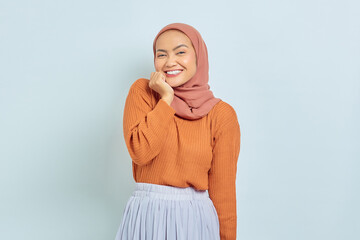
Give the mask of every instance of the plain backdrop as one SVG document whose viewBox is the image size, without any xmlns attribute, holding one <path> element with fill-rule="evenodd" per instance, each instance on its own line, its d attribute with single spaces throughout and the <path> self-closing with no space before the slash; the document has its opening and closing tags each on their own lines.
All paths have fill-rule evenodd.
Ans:
<svg viewBox="0 0 360 240">
<path fill-rule="evenodd" d="M 1 0 L 0 5 L 0 239 L 13 240 L 113 240 L 120 224 L 125 205 L 135 185 L 132 173 L 131 162 L 123 137 L 122 122 L 124 104 L 130 85 L 140 77 L 149 78 L 153 68 L 152 41 L 160 29 L 169 23 L 182 22 L 194 26 L 201 34 L 208 47 L 210 71 L 209 85 L 214 94 L 234 107 L 237 113 L 241 131 L 241 147 L 238 164 L 237 179 L 237 239 L 246 240 L 353 240 L 360 239 L 360 162 L 360 2 L 355 0 L 304 0 L 176 1 L 54 0 L 13 1 Z"/>
</svg>

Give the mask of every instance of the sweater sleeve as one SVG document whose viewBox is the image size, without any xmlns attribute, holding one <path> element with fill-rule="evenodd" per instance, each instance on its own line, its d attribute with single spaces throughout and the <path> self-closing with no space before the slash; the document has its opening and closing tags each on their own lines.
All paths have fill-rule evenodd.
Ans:
<svg viewBox="0 0 360 240">
<path fill-rule="evenodd" d="M 241 138 L 240 127 L 237 118 L 236 113 L 232 107 L 229 110 L 221 111 L 221 120 L 217 125 L 219 126 L 214 134 L 213 155 L 211 167 L 209 171 L 209 190 L 208 188 L 209 195 L 213 202 L 218 215 L 220 226 L 220 236 L 221 240 L 236 240 L 237 220 L 236 197 L 236 181 L 237 165 L 240 148 L 240 136 Z"/>
<path fill-rule="evenodd" d="M 168 130 L 170 122 L 171 122 L 176 111 L 161 98 L 153 109 L 151 107 L 151 97 L 146 90 L 132 85 L 127 96 L 125 103 L 123 119 L 123 132 L 127 148 L 134 163 L 138 165 L 146 165 L 159 154 Z"/>
</svg>

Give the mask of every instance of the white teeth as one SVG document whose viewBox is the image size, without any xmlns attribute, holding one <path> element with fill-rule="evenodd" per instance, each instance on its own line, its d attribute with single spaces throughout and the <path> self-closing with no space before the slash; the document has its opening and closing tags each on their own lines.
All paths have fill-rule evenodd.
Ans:
<svg viewBox="0 0 360 240">
<path fill-rule="evenodd" d="M 167 74 L 173 74 L 174 75 L 180 73 L 178 72 L 182 72 L 178 70 L 179 71 L 168 71 Z"/>
</svg>

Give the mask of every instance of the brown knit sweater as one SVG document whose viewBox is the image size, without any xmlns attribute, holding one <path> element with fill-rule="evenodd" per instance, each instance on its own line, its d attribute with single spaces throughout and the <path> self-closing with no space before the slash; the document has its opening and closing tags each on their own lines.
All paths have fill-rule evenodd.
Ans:
<svg viewBox="0 0 360 240">
<path fill-rule="evenodd" d="M 125 140 L 132 162 L 133 177 L 136 182 L 141 182 L 180 187 L 184 188 L 190 186 L 198 190 L 208 190 L 209 195 L 215 206 L 219 219 L 221 240 L 236 240 L 237 215 L 236 206 L 236 182 L 237 163 L 240 150 L 240 128 L 235 110 L 227 103 L 223 101 L 218 102 L 208 114 L 199 120 L 188 120 L 177 116 L 173 108 L 160 98 L 160 95 L 148 86 L 149 80 L 141 77 L 131 85 L 125 104 L 123 119 L 123 131 Z"/>
</svg>

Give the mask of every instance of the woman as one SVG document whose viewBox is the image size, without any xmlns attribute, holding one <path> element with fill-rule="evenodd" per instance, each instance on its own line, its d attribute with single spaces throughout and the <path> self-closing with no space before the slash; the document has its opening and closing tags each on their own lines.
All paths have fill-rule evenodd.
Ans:
<svg viewBox="0 0 360 240">
<path fill-rule="evenodd" d="M 183 23 L 172 23 L 160 30 L 153 42 L 154 62 L 156 72 L 152 72 L 150 79 L 140 78 L 131 85 L 124 108 L 123 129 L 126 144 L 132 160 L 133 172 L 136 187 L 125 208 L 122 222 L 116 236 L 116 240 L 144 239 L 149 240 L 175 239 L 206 240 L 218 239 L 225 240 L 236 240 L 236 181 L 237 164 L 240 148 L 240 128 L 235 111 L 229 104 L 214 96 L 208 84 L 209 70 L 207 48 L 199 32 L 191 26 Z"/>
</svg>

